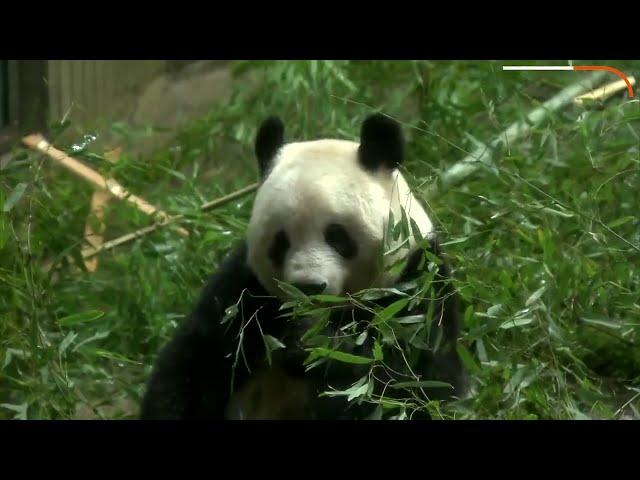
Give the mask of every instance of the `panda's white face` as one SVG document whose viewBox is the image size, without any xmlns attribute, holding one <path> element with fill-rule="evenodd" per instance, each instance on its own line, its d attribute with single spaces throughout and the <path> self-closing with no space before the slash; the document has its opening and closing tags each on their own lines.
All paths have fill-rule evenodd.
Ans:
<svg viewBox="0 0 640 480">
<path fill-rule="evenodd" d="M 265 289 L 273 295 L 283 297 L 284 293 L 279 287 L 276 280 L 295 285 L 307 293 L 343 294 L 382 284 L 386 281 L 378 270 L 378 260 L 390 209 L 396 219 L 400 218 L 400 204 L 407 210 L 425 235 L 431 231 L 431 222 L 424 211 L 412 196 L 405 181 L 397 170 L 383 169 L 372 171 L 364 169 L 358 160 L 358 143 L 339 140 L 319 140 L 284 145 L 273 159 L 271 171 L 257 193 L 248 232 L 248 263 Z"/>
</svg>

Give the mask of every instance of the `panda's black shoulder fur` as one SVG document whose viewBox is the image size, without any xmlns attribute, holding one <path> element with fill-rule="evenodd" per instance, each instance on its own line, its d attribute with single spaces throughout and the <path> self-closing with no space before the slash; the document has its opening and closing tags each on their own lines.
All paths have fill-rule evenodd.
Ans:
<svg viewBox="0 0 640 480">
<path fill-rule="evenodd" d="M 269 296 L 246 263 L 247 247 L 243 241 L 233 253 L 224 259 L 204 287 L 196 305 L 158 356 L 142 402 L 141 419 L 222 419 L 232 391 L 232 383 L 235 390 L 248 379 L 252 370 L 264 357 L 263 334 L 269 334 L 281 339 L 287 322 L 280 315 L 280 302 Z M 424 359 L 421 374 L 427 378 L 445 381 L 454 386 L 454 394 L 461 395 L 465 387 L 463 370 L 455 350 L 455 343 L 460 327 L 460 317 L 457 296 L 449 281 L 444 281 L 438 296 L 438 311 L 442 311 L 442 340 L 453 347 L 438 355 L 430 355 Z M 416 251 L 409 259 L 400 280 L 404 282 L 421 275 L 422 251 Z M 357 380 L 362 372 L 353 366 L 353 370 L 340 371 L 339 367 L 326 373 L 333 379 L 343 379 L 345 387 Z M 430 250 L 442 259 L 435 281 L 448 279 L 450 270 L 437 242 L 433 239 Z M 326 408 L 325 417 L 338 417 L 344 407 L 335 400 L 318 403 L 318 408 Z M 238 309 L 236 319 L 224 322 L 226 311 L 236 305 Z M 359 416 L 357 410 L 342 416 Z M 242 335 L 242 351 L 237 350 Z M 438 398 L 439 391 L 431 393 Z M 391 297 L 387 303 L 398 299 Z"/>
<path fill-rule="evenodd" d="M 222 261 L 217 270 L 207 281 L 193 310 L 181 324 L 166 346 L 160 351 L 144 396 L 141 409 L 141 419 L 152 419 L 222 418 L 225 406 L 229 398 L 231 382 L 231 373 L 235 360 L 229 348 L 239 333 L 237 322 L 222 323 L 227 309 L 237 304 L 241 310 L 240 314 L 261 310 L 266 315 L 276 317 L 278 302 L 268 296 L 246 264 L 247 245 L 243 241 L 233 252 Z M 254 329 L 248 328 L 243 343 L 249 352 L 258 350 Z M 240 376 L 236 380 L 241 382 L 243 369 L 239 367 Z"/>
</svg>

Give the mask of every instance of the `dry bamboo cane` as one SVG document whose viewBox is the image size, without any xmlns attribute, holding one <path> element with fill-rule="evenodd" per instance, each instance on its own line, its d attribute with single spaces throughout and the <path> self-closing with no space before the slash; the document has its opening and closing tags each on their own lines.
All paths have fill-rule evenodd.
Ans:
<svg viewBox="0 0 640 480">
<path fill-rule="evenodd" d="M 104 243 L 100 247 L 93 249 L 88 249 L 82 253 L 83 258 L 88 258 L 121 245 L 150 234 L 162 227 L 170 224 L 175 221 L 182 219 L 185 215 L 176 215 L 169 217 L 165 220 L 124 235 Z M 229 194 L 204 204 L 200 207 L 200 211 L 205 212 L 214 209 L 227 203 L 233 200 L 255 191 L 258 187 L 260 183 L 255 183 Z"/>
<path fill-rule="evenodd" d="M 125 188 L 114 179 L 107 179 L 92 169 L 53 146 L 41 134 L 32 134 L 23 138 L 22 141 L 25 145 L 31 148 L 42 152 L 51 158 L 58 164 L 66 168 L 81 178 L 98 188 L 108 192 L 113 196 L 121 200 L 132 204 L 139 210 L 148 215 L 165 219 L 169 217 L 167 213 L 159 209 L 140 197 L 127 192 Z M 189 237 L 189 232 L 181 227 L 175 227 L 176 231 L 184 237 Z"/>
</svg>

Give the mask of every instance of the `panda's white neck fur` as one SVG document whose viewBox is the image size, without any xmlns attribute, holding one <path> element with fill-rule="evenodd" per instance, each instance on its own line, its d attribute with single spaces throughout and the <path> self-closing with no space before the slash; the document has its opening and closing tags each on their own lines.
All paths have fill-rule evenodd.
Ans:
<svg viewBox="0 0 640 480">
<path fill-rule="evenodd" d="M 383 168 L 375 172 L 365 171 L 358 162 L 358 143 L 344 140 L 323 139 L 315 141 L 292 143 L 283 146 L 275 159 L 270 173 L 257 194 L 248 233 L 249 247 L 249 262 L 263 284 L 268 283 L 272 268 L 265 252 L 277 222 L 290 222 L 293 226 L 300 216 L 300 225 L 311 225 L 315 222 L 331 220 L 326 212 L 334 212 L 338 215 L 356 215 L 363 231 L 359 232 L 369 245 L 382 240 L 391 210 L 396 223 L 402 219 L 402 210 L 416 223 L 424 239 L 432 234 L 433 225 L 425 210 L 412 193 L 403 175 L 397 170 L 390 172 Z M 385 263 L 389 265 L 394 263 L 415 246 L 415 239 L 411 233 L 409 240 L 409 249 L 401 248 L 394 254 L 385 256 Z M 375 280 L 371 279 L 371 287 L 386 286 L 396 280 L 389 273 Z M 352 265 L 354 270 L 362 271 L 363 265 Z M 399 246 L 391 241 L 390 250 L 394 251 Z"/>
</svg>

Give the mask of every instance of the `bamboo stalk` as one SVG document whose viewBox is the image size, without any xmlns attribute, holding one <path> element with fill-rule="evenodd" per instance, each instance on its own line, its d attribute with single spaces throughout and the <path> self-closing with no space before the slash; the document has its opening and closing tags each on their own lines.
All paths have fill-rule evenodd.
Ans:
<svg viewBox="0 0 640 480">
<path fill-rule="evenodd" d="M 148 215 L 165 219 L 169 217 L 167 213 L 159 209 L 140 197 L 132 194 L 128 191 L 114 179 L 110 178 L 105 178 L 97 172 L 53 146 L 41 134 L 32 134 L 23 138 L 22 141 L 25 145 L 33 149 L 43 152 L 61 166 L 66 168 L 87 182 L 121 200 L 132 204 L 139 210 Z M 189 237 L 189 232 L 182 227 L 176 227 L 176 231 L 181 235 L 185 237 Z"/>
<path fill-rule="evenodd" d="M 574 99 L 576 104 L 583 104 L 589 101 L 605 100 L 620 91 L 628 89 L 625 80 L 618 80 L 597 88 L 585 94 L 579 96 Z M 635 78 L 632 76 L 627 79 L 631 85 L 634 86 L 636 82 Z"/>
<path fill-rule="evenodd" d="M 85 239 L 90 244 L 89 248 L 85 246 L 82 250 L 83 253 L 89 249 L 95 249 L 100 247 L 104 241 L 104 233 L 106 229 L 106 225 L 104 221 L 105 209 L 112 197 L 109 193 L 102 190 L 95 190 L 92 195 L 89 215 L 85 223 Z M 104 156 L 111 163 L 117 163 L 121 154 L 121 148 L 118 147 L 110 151 L 105 152 Z M 94 256 L 83 260 L 87 271 L 92 273 L 96 271 L 98 266 L 98 258 Z M 97 223 L 96 230 L 93 226 Z"/>
<path fill-rule="evenodd" d="M 204 204 L 200 208 L 201 211 L 204 212 L 214 209 L 231 201 L 237 198 L 239 198 L 254 191 L 258 189 L 260 183 L 255 183 L 224 196 Z"/>
<path fill-rule="evenodd" d="M 446 170 L 440 178 L 440 186 L 434 185 L 427 192 L 427 197 L 432 198 L 437 194 L 440 189 L 445 189 L 460 182 L 478 170 L 481 165 L 492 166 L 492 158 L 493 152 L 498 146 L 510 144 L 523 137 L 544 120 L 551 112 L 555 112 L 572 103 L 574 98 L 593 88 L 609 73 L 603 71 L 597 71 L 575 83 L 570 85 L 559 92 L 541 106 L 529 113 L 524 121 L 515 122 L 497 136 L 487 146 L 479 146 L 470 154 Z"/>
<path fill-rule="evenodd" d="M 115 239 L 106 242 L 97 248 L 87 250 L 82 252 L 82 256 L 86 259 L 98 254 L 134 240 L 149 235 L 162 227 L 184 218 L 184 215 L 181 214 L 169 217 L 165 220 L 124 235 Z M 259 183 L 255 183 L 202 205 L 201 204 L 200 211 L 205 212 L 216 208 L 252 192 L 258 189 Z"/>
<path fill-rule="evenodd" d="M 95 191 L 92 196 L 89 216 L 86 221 L 84 237 L 90 246 L 82 249 L 83 254 L 86 250 L 99 248 L 103 243 L 103 236 L 106 229 L 106 225 L 104 221 L 105 209 L 111 197 L 107 192 L 101 191 Z M 84 262 L 88 272 L 95 272 L 98 265 L 98 258 L 85 258 Z M 97 224 L 94 230 L 94 223 Z"/>
</svg>

